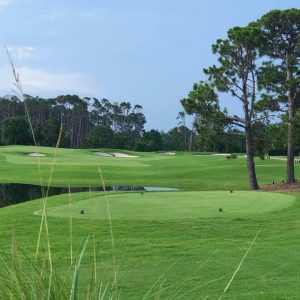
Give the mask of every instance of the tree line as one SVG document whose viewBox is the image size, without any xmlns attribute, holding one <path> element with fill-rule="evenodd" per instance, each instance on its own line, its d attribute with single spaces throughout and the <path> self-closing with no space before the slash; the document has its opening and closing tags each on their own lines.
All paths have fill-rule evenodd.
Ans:
<svg viewBox="0 0 300 300">
<path fill-rule="evenodd" d="M 188 114 L 196 114 L 198 117 L 196 125 L 199 133 L 207 142 L 230 128 L 240 132 L 244 137 L 250 188 L 254 190 L 259 189 L 254 158 L 256 148 L 264 147 L 271 142 L 275 142 L 275 137 L 281 139 L 286 138 L 287 163 L 286 180 L 289 184 L 295 181 L 294 161 L 297 132 L 299 126 L 300 82 L 300 70 L 299 66 L 300 52 L 300 10 L 296 9 L 274 10 L 264 15 L 258 20 L 243 27 L 239 26 L 229 29 L 225 39 L 219 39 L 212 46 L 212 51 L 217 57 L 217 63 L 204 69 L 205 80 L 195 84 L 187 97 L 180 101 Z M 231 95 L 235 105 L 240 105 L 243 111 L 242 115 L 230 115 L 227 109 L 221 109 L 219 102 L 219 93 L 227 93 Z M 282 133 L 281 137 L 276 132 L 278 128 Z M 273 124 L 280 120 L 279 124 Z"/>
<path fill-rule="evenodd" d="M 194 125 L 189 129 L 186 123 L 186 113 L 182 111 L 177 114 L 177 126 L 167 131 L 145 130 L 146 119 L 141 105 L 133 105 L 128 102 L 113 102 L 106 99 L 99 100 L 95 98 L 81 98 L 75 95 L 65 95 L 47 99 L 25 95 L 24 104 L 15 96 L 8 96 L 0 98 L 0 116 L 1 144 L 14 144 L 33 145 L 34 141 L 30 126 L 31 123 L 37 145 L 55 147 L 62 126 L 62 137 L 60 143 L 60 147 L 73 148 L 112 148 L 142 151 L 188 151 L 234 153 L 242 153 L 246 151 L 244 140 L 244 133 L 239 129 L 224 126 L 213 133 L 210 129 L 198 126 L 201 122 L 199 113 L 195 115 Z M 253 128 L 256 133 L 254 137 L 254 150 L 255 156 L 264 157 L 266 153 L 282 155 L 286 154 L 286 132 L 287 126 L 283 122 L 274 124 L 257 124 Z M 300 149 L 300 136 L 296 135 L 296 147 Z"/>
<path fill-rule="evenodd" d="M 0 109 L 1 135 L 3 144 L 33 144 L 33 139 L 32 130 L 33 130 L 37 145 L 48 146 L 55 146 L 59 133 L 62 127 L 61 147 L 77 148 L 89 146 L 104 146 L 108 141 L 108 147 L 118 143 L 120 147 L 130 147 L 141 139 L 142 133 L 146 120 L 140 105 L 133 105 L 128 102 L 111 102 L 106 99 L 99 100 L 95 98 L 81 98 L 76 95 L 64 95 L 53 98 L 45 99 L 26 95 L 23 102 L 17 96 L 0 97 Z M 98 137 L 102 138 L 96 143 L 95 139 Z"/>
<path fill-rule="evenodd" d="M 133 105 L 129 102 L 112 102 L 107 99 L 87 98 L 81 98 L 76 95 L 64 95 L 47 99 L 25 95 L 23 102 L 17 96 L 8 96 L 0 98 L 1 145 L 12 144 L 33 145 L 48 146 L 52 147 L 56 145 L 60 131 L 62 130 L 60 142 L 60 147 L 71 148 L 112 148 L 142 151 L 166 151 L 173 150 L 184 151 L 197 149 L 197 132 L 186 127 L 183 114 L 178 118 L 179 122 L 177 126 L 166 132 L 159 131 L 154 129 L 146 131 L 144 127 L 147 121 L 140 104 Z"/>
</svg>

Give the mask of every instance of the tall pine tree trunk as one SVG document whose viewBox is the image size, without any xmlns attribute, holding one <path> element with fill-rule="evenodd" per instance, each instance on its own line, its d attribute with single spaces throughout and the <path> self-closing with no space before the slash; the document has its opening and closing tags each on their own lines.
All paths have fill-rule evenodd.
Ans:
<svg viewBox="0 0 300 300">
<path fill-rule="evenodd" d="M 289 62 L 289 58 L 286 59 L 287 77 L 287 82 L 289 86 L 288 91 L 288 109 L 289 107 L 288 115 L 289 119 L 288 132 L 288 139 L 287 160 L 287 174 L 286 181 L 289 183 L 295 182 L 294 167 L 294 161 L 295 139 L 295 126 L 294 122 L 295 114 L 294 91 L 293 86 L 292 88 L 290 81 L 291 80 L 293 76 L 291 67 Z"/>
<path fill-rule="evenodd" d="M 246 80 L 245 79 L 243 86 L 243 107 L 245 119 L 245 124 L 244 122 L 245 128 L 246 150 L 247 162 L 248 174 L 249 178 L 250 190 L 258 190 L 259 188 L 258 182 L 257 179 L 255 166 L 253 144 L 252 133 L 251 114 L 249 110 L 249 106 Z"/>
<path fill-rule="evenodd" d="M 251 129 L 248 127 L 247 126 L 245 130 L 246 140 L 246 147 L 247 163 L 248 173 L 250 184 L 250 189 L 253 190 L 257 190 L 260 188 L 259 187 L 256 174 L 255 166 L 253 149 L 253 145 Z"/>
<path fill-rule="evenodd" d="M 295 140 L 295 123 L 294 125 L 295 109 L 293 99 L 290 99 L 290 94 L 289 96 L 289 118 L 288 133 L 288 137 L 287 158 L 287 174 L 286 181 L 289 183 L 295 182 L 294 167 L 294 160 Z"/>
</svg>

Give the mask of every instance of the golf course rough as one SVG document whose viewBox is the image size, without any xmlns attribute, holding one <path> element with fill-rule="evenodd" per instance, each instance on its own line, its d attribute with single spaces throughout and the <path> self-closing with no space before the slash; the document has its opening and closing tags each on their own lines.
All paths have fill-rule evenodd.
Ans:
<svg viewBox="0 0 300 300">
<path fill-rule="evenodd" d="M 108 218 L 106 201 L 109 201 L 112 220 L 139 220 L 156 221 L 183 219 L 212 218 L 222 217 L 223 218 L 245 217 L 257 214 L 261 214 L 281 210 L 290 206 L 294 203 L 295 199 L 293 195 L 287 194 L 263 192 L 256 192 L 238 191 L 231 193 L 228 191 L 209 191 L 205 192 L 185 191 L 171 192 L 119 193 L 111 193 L 94 197 L 90 199 L 81 200 L 73 203 L 71 207 L 67 204 L 57 206 L 48 208 L 47 215 L 53 217 L 69 217 L 71 212 L 73 218 L 88 219 L 97 219 L 104 220 Z M 80 210 L 84 210 L 85 214 L 80 214 Z"/>
</svg>

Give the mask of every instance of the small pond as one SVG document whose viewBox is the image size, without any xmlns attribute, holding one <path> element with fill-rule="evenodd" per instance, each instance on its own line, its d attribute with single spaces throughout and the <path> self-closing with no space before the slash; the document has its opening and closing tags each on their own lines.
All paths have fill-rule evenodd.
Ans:
<svg viewBox="0 0 300 300">
<path fill-rule="evenodd" d="M 9 184 L 0 184 L 0 207 L 3 207 L 24 202 L 35 199 L 42 198 L 48 187 L 42 187 L 37 185 L 23 184 L 19 184 L 11 183 Z M 126 186 L 105 186 L 106 191 L 172 191 L 177 190 L 173 188 L 153 187 L 148 187 Z M 50 187 L 49 189 L 48 196 L 50 196 L 69 193 L 68 187 Z M 96 191 L 103 191 L 103 187 L 71 187 L 71 193 L 79 192 Z"/>
</svg>

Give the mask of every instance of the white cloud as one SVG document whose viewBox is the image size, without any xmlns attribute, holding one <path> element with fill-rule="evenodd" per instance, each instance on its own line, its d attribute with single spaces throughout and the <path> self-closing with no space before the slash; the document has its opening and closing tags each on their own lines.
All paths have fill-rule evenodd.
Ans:
<svg viewBox="0 0 300 300">
<path fill-rule="evenodd" d="M 33 47 L 23 46 L 21 47 L 8 47 L 8 49 L 10 53 L 12 56 L 22 60 L 22 59 L 26 59 L 30 58 L 34 55 L 35 51 L 35 48 Z"/>
<path fill-rule="evenodd" d="M 97 92 L 86 76 L 80 73 L 74 72 L 67 72 L 55 73 L 40 69 L 36 69 L 28 67 L 22 67 L 17 69 L 17 71 L 20 75 L 20 80 L 24 89 L 24 93 L 42 96 L 46 94 L 56 95 L 65 93 L 80 94 L 84 93 L 88 95 Z M 13 79 L 11 70 L 10 66 L 0 67 L 0 94 L 5 94 L 10 93 L 12 88 L 14 87 L 13 83 Z"/>
</svg>

